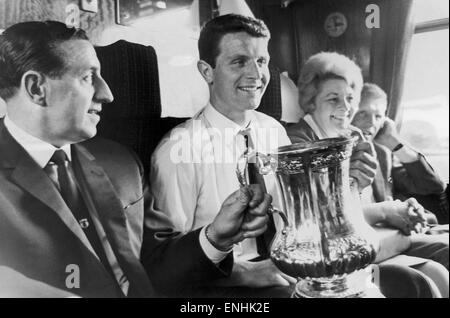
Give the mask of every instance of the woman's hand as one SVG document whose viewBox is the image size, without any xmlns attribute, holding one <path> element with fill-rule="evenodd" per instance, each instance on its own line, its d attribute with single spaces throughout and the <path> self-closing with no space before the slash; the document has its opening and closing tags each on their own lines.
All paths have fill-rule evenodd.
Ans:
<svg viewBox="0 0 450 318">
<path fill-rule="evenodd" d="M 375 176 L 378 163 L 375 155 L 375 151 L 372 144 L 366 141 L 361 141 L 354 147 L 351 158 L 350 165 L 350 176 L 356 179 L 358 183 L 358 187 L 360 192 L 366 187 L 371 185 Z"/>
<path fill-rule="evenodd" d="M 410 198 L 402 202 L 398 200 L 392 202 L 386 207 L 385 218 L 385 222 L 389 225 L 398 229 L 402 231 L 402 233 L 408 236 L 410 235 L 412 231 L 420 234 L 426 225 L 426 217 L 424 209 L 414 198 Z"/>
</svg>

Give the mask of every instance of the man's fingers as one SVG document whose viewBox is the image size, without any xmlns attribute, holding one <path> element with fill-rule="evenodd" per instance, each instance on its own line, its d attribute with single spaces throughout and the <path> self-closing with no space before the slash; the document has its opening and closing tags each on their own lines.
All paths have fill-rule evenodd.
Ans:
<svg viewBox="0 0 450 318">
<path fill-rule="evenodd" d="M 244 232 L 240 231 L 234 235 L 230 240 L 233 244 L 239 243 L 240 242 L 244 240 L 245 239 L 244 234 Z"/>
<path fill-rule="evenodd" d="M 253 195 L 250 197 L 250 201 L 249 205 L 251 208 L 255 207 L 259 204 L 264 200 L 265 194 L 261 185 L 257 184 L 250 184 L 249 187 L 250 193 Z"/>
<path fill-rule="evenodd" d="M 249 186 L 245 186 L 247 187 L 240 187 L 240 189 L 232 194 L 231 193 L 232 198 L 233 196 L 236 197 L 238 202 L 242 205 L 247 206 L 252 197 L 252 191 Z"/>
<path fill-rule="evenodd" d="M 361 141 L 354 147 L 353 151 L 353 155 L 356 155 L 356 153 L 361 152 L 365 152 L 373 156 L 375 155 L 375 151 L 373 146 L 372 143 L 365 141 Z"/>
<path fill-rule="evenodd" d="M 224 202 L 230 204 L 235 204 L 237 203 L 241 205 L 241 208 L 247 208 L 248 205 L 251 208 L 257 207 L 260 203 L 266 200 L 267 194 L 265 194 L 261 185 L 256 184 L 252 184 L 246 187 L 242 187 L 238 190 L 231 194 Z"/>
<path fill-rule="evenodd" d="M 224 201 L 223 206 L 231 206 L 230 209 L 235 212 L 240 213 L 249 206 L 257 206 L 264 198 L 264 193 L 261 186 L 256 184 L 255 184 L 244 187 L 240 187 L 240 189 L 234 192 Z"/>
<path fill-rule="evenodd" d="M 262 216 L 267 215 L 267 212 L 270 205 L 272 201 L 272 199 L 271 195 L 268 194 L 264 194 L 264 199 L 256 206 L 255 207 L 248 210 L 248 213 L 255 216 Z"/>
<path fill-rule="evenodd" d="M 350 163 L 350 169 L 352 170 L 356 169 L 360 171 L 368 176 L 372 178 L 375 176 L 376 172 L 376 167 L 374 168 L 359 160 L 357 160 Z"/>
<path fill-rule="evenodd" d="M 244 223 L 241 228 L 242 228 L 243 231 L 251 231 L 256 230 L 262 227 L 267 224 L 269 217 L 268 219 L 268 215 L 263 215 L 265 216 L 260 216 L 252 218 L 250 221 Z"/>
<path fill-rule="evenodd" d="M 358 169 L 350 169 L 350 173 L 349 171 L 350 176 L 355 178 L 359 180 L 359 179 L 364 180 L 369 180 L 369 182 L 374 178 L 374 174 L 369 172 L 368 174 Z"/>
<path fill-rule="evenodd" d="M 364 166 L 369 167 L 364 169 L 371 169 L 376 170 L 378 165 L 377 161 L 375 157 L 365 152 L 354 152 L 354 153 L 351 158 L 351 162 L 350 165 L 352 166 L 356 164 L 360 165 L 357 167 Z"/>
<path fill-rule="evenodd" d="M 265 225 L 258 229 L 249 231 L 244 231 L 243 233 L 243 237 L 246 238 L 253 238 L 257 237 L 262 234 L 267 230 L 267 224 L 265 224 Z"/>
<path fill-rule="evenodd" d="M 352 177 L 356 179 L 358 183 L 359 188 L 362 189 L 363 189 L 371 184 L 373 180 L 373 177 L 370 177 L 360 171 L 361 170 L 355 169 L 351 169 L 350 172 L 350 177 Z"/>
</svg>

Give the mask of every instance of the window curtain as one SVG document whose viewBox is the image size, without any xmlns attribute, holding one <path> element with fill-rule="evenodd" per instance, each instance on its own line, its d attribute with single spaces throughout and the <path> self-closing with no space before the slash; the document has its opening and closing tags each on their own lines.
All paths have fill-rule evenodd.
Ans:
<svg viewBox="0 0 450 318">
<path fill-rule="evenodd" d="M 370 81 L 378 85 L 385 90 L 388 96 L 388 105 L 387 114 L 391 119 L 396 120 L 400 113 L 399 108 L 401 103 L 406 63 L 412 37 L 414 33 L 414 23 L 412 13 L 413 0 L 383 0 L 379 2 L 380 12 L 380 29 L 373 29 L 371 51 L 370 76 Z"/>
</svg>

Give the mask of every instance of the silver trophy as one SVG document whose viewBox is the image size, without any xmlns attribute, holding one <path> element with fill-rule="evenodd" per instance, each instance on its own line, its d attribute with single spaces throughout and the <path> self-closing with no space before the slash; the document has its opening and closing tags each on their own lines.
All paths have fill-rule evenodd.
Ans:
<svg viewBox="0 0 450 318">
<path fill-rule="evenodd" d="M 283 272 L 298 279 L 293 297 L 321 298 L 364 297 L 370 282 L 370 271 L 364 269 L 374 261 L 376 254 L 370 235 L 373 231 L 365 221 L 360 203 L 356 181 L 349 176 L 350 157 L 356 138 L 333 138 L 310 143 L 299 143 L 279 148 L 271 154 L 250 154 L 245 151 L 238 162 L 237 171 L 238 178 L 242 186 L 248 185 L 248 174 L 256 171 L 260 176 L 275 172 L 280 197 L 281 212 L 271 207 L 269 212 L 279 214 L 283 221 L 283 226 L 279 227 L 270 247 L 270 256 L 275 265 Z"/>
</svg>

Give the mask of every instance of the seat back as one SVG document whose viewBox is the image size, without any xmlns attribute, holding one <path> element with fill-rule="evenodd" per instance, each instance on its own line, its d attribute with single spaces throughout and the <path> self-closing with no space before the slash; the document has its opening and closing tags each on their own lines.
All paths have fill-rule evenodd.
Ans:
<svg viewBox="0 0 450 318">
<path fill-rule="evenodd" d="M 280 122 L 282 114 L 281 85 L 280 72 L 278 68 L 272 64 L 269 64 L 269 68 L 271 79 L 261 100 L 260 105 L 257 110 L 266 114 L 274 118 Z"/>
<path fill-rule="evenodd" d="M 98 135 L 113 140 L 130 147 L 138 154 L 147 172 L 151 154 L 167 128 L 163 127 L 160 122 L 161 108 L 159 77 L 156 52 L 153 47 L 128 42 L 121 40 L 107 46 L 95 48 L 102 68 L 102 75 L 108 84 L 114 96 L 114 102 L 103 106 L 102 119 L 98 126 Z"/>
</svg>

